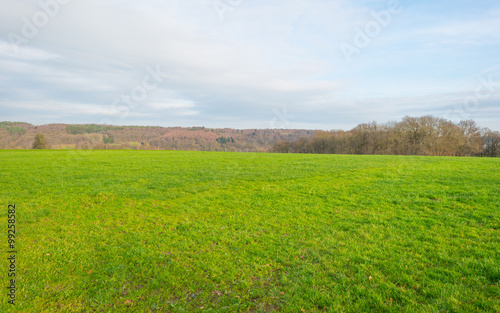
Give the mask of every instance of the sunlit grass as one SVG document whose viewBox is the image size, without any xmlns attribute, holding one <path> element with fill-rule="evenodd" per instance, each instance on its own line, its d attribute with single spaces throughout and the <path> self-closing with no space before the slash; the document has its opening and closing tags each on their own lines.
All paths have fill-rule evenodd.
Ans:
<svg viewBox="0 0 500 313">
<path fill-rule="evenodd" d="M 447 312 L 500 311 L 500 164 L 499 159 L 265 154 L 146 151 L 0 151 L 0 203 L 6 213 L 8 203 L 17 205 L 18 249 L 17 303 L 15 310 L 7 304 L 6 291 L 0 306 L 1 312 L 172 312 L 193 311 L 232 312 L 236 311 L 335 312 Z M 3 283 L 7 285 L 7 260 L 2 257 Z M 5 229 L 4 251 L 8 242 Z"/>
</svg>

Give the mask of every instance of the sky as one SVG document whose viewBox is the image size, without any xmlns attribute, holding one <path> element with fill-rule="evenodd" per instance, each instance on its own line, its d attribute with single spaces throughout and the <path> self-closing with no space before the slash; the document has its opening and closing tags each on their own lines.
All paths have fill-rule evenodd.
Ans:
<svg viewBox="0 0 500 313">
<path fill-rule="evenodd" d="M 405 116 L 431 115 L 454 121 L 473 119 L 480 126 L 500 131 L 500 2 L 496 0 L 382 0 L 140 0 L 0 0 L 0 121 L 21 121 L 39 125 L 57 123 L 170 126 L 250 129 L 259 128 L 343 129 L 348 130 L 361 123 L 399 121 Z"/>
</svg>

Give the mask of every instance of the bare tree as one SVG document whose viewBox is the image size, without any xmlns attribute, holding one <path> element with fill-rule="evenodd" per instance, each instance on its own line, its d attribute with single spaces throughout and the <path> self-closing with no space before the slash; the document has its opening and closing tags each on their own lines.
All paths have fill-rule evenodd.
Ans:
<svg viewBox="0 0 500 313">
<path fill-rule="evenodd" d="M 490 157 L 496 157 L 500 155 L 500 133 L 498 132 L 492 131 L 488 129 L 484 129 L 482 137 L 483 145 L 483 154 Z"/>
</svg>

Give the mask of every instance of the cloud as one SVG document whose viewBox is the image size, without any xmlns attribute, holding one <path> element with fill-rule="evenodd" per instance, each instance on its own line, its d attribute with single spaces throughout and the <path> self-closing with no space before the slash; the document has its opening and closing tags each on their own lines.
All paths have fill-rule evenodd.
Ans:
<svg viewBox="0 0 500 313">
<path fill-rule="evenodd" d="M 50 53 L 39 49 L 27 47 L 21 47 L 17 52 L 12 46 L 12 45 L 2 41 L 0 41 L 0 55 L 14 59 L 29 60 L 51 60 L 56 59 L 60 57 L 60 55 Z"/>
<path fill-rule="evenodd" d="M 2 119 L 32 115 L 28 111 L 34 109 L 48 119 L 64 122 L 98 122 L 104 118 L 112 118 L 114 123 L 148 123 L 167 126 L 171 123 L 186 126 L 191 124 L 224 127 L 234 124 L 250 128 L 268 127 L 275 116 L 274 110 L 286 108 L 295 114 L 294 125 L 308 125 L 312 128 L 346 126 L 377 118 L 382 119 L 408 113 L 438 112 L 434 108 L 449 105 L 450 98 L 435 96 L 457 94 L 464 88 L 474 89 L 475 84 L 467 80 L 474 74 L 499 64 L 497 54 L 500 39 L 497 31 L 499 24 L 498 6 L 485 6 L 466 16 L 466 5 L 446 1 L 449 6 L 463 6 L 462 11 L 455 11 L 450 18 L 443 12 L 434 12 L 421 3 L 402 3 L 405 9 L 403 15 L 393 17 L 391 24 L 372 40 L 370 45 L 348 64 L 339 49 L 339 43 L 352 41 L 356 28 L 362 28 L 373 19 L 371 12 L 383 10 L 389 5 L 386 1 L 309 0 L 243 1 L 220 20 L 211 0 L 73 1 L 61 6 L 56 15 L 16 53 L 6 35 L 10 33 L 22 34 L 23 18 L 31 19 L 41 9 L 37 1 L 21 1 L 5 0 L 0 20 L 0 73 L 0 109 L 10 113 Z M 148 68 L 159 66 L 164 73 L 161 83 L 148 93 L 147 98 L 132 105 L 126 117 L 112 106 L 119 98 L 130 95 L 134 88 L 142 84 Z M 487 112 L 479 111 L 477 119 L 491 118 Z"/>
</svg>

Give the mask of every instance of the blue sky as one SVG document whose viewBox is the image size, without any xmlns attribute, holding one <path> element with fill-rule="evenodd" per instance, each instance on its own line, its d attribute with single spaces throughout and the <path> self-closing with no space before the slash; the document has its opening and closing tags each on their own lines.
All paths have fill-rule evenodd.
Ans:
<svg viewBox="0 0 500 313">
<path fill-rule="evenodd" d="M 61 123 L 91 123 L 125 125 L 192 126 L 251 128 L 349 129 L 361 123 L 399 120 L 405 116 L 432 115 L 452 120 L 473 119 L 481 126 L 500 131 L 500 2 L 487 0 L 469 1 L 415 1 L 277 0 L 273 1 L 249 0 L 153 0 L 131 1 L 103 0 L 3 0 L 0 15 L 0 120 L 29 122 L 34 124 Z"/>
</svg>

